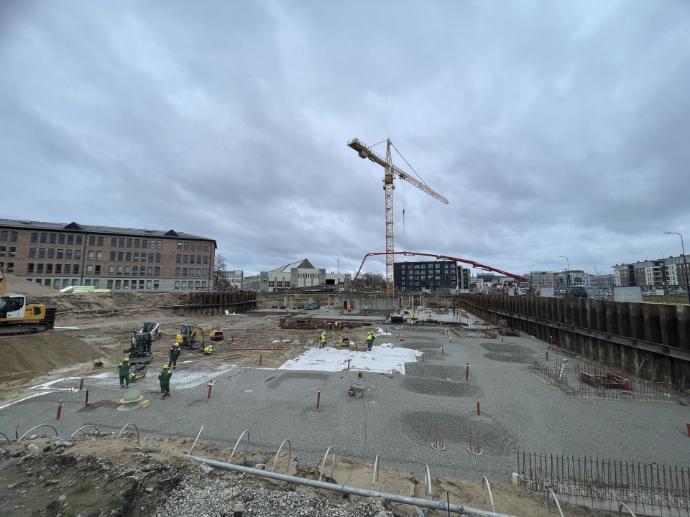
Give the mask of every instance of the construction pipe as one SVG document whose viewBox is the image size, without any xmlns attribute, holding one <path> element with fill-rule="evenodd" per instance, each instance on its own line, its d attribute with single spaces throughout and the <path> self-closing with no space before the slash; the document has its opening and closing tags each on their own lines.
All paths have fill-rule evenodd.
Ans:
<svg viewBox="0 0 690 517">
<path fill-rule="evenodd" d="M 183 457 L 218 468 L 291 483 L 363 497 L 375 497 L 403 504 L 422 507 L 476 517 L 513 517 L 509 515 L 474 508 L 459 504 L 450 504 L 446 502 L 411 497 L 373 490 L 363 489 L 346 485 L 341 485 L 274 472 L 222 462 L 208 458 L 185 454 Z"/>
</svg>

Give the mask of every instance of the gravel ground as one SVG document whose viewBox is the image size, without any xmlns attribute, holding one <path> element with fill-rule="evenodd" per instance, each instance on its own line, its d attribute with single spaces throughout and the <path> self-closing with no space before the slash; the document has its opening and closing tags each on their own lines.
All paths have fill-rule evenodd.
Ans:
<svg viewBox="0 0 690 517">
<path fill-rule="evenodd" d="M 340 517 L 361 516 L 392 517 L 393 514 L 384 509 L 379 500 L 361 500 L 355 501 L 348 499 L 331 498 L 315 492 L 280 490 L 253 480 L 249 481 L 240 475 L 235 482 L 224 479 L 205 480 L 201 479 L 186 479 L 174 490 L 165 504 L 157 509 L 156 517 L 185 517 L 192 515 L 199 517 L 213 517 L 232 514 L 234 508 L 244 508 L 244 515 L 271 516 L 321 516 Z"/>
</svg>

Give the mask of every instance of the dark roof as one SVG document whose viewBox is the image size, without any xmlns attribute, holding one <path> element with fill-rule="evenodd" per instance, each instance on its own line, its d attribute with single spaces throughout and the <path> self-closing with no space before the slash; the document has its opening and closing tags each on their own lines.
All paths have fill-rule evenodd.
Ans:
<svg viewBox="0 0 690 517">
<path fill-rule="evenodd" d="M 76 222 L 64 223 L 54 223 L 34 221 L 4 219 L 0 218 L 0 227 L 6 227 L 20 229 L 55 231 L 66 231 L 76 233 L 91 233 L 136 236 L 167 238 L 174 238 L 192 240 L 202 240 L 213 241 L 215 246 L 215 240 L 208 238 L 176 231 L 171 229 L 167 231 L 125 228 L 111 227 L 80 224 Z"/>
</svg>

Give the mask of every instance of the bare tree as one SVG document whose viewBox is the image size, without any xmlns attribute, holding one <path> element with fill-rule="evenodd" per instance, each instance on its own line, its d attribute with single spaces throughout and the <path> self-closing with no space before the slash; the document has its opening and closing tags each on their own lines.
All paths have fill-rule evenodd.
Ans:
<svg viewBox="0 0 690 517">
<path fill-rule="evenodd" d="M 224 273 L 225 273 L 227 269 L 227 265 L 225 257 L 221 254 L 217 254 L 215 257 L 214 268 L 214 276 L 216 289 L 227 290 L 229 286 L 229 283 L 225 277 Z"/>
</svg>

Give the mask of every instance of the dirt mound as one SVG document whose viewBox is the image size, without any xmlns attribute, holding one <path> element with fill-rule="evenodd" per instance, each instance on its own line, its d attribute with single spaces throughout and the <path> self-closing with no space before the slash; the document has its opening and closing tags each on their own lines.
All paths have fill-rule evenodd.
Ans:
<svg viewBox="0 0 690 517">
<path fill-rule="evenodd" d="M 9 337 L 0 339 L 0 347 L 3 359 L 0 363 L 0 386 L 12 385 L 47 373 L 52 370 L 82 363 L 91 363 L 93 358 L 98 358 L 101 352 L 99 347 L 76 337 L 63 334 L 57 331 L 50 331 L 42 333 L 24 336 Z"/>
<path fill-rule="evenodd" d="M 10 273 L 5 273 L 6 289 L 6 293 L 19 293 L 27 295 L 28 297 L 47 296 L 53 296 L 58 295 L 61 293 L 52 289 L 16 276 Z"/>
</svg>

